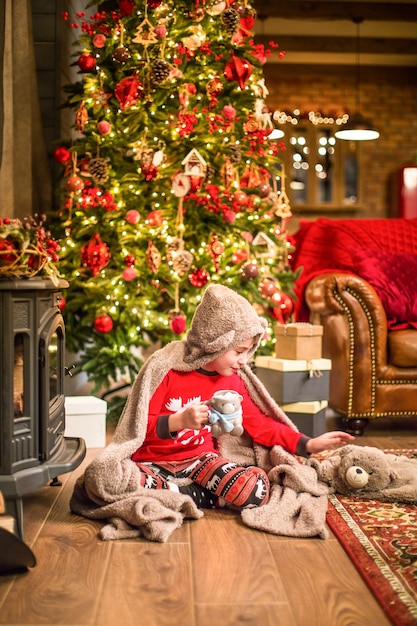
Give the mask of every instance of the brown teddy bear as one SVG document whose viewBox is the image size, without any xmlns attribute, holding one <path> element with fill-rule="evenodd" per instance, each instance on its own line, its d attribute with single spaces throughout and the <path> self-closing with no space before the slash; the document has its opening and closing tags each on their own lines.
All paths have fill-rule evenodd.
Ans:
<svg viewBox="0 0 417 626">
<path fill-rule="evenodd" d="M 417 459 L 385 452 L 374 447 L 349 444 L 338 449 L 323 461 L 313 458 L 306 462 L 316 469 L 319 480 L 329 485 L 331 491 L 345 495 L 391 502 L 417 503 Z"/>
</svg>

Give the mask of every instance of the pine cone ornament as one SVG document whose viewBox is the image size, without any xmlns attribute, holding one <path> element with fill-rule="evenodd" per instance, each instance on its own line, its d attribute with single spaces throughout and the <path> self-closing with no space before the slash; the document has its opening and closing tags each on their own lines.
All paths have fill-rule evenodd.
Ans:
<svg viewBox="0 0 417 626">
<path fill-rule="evenodd" d="M 159 85 L 167 79 L 170 73 L 171 68 L 168 62 L 163 59 L 156 59 L 153 64 L 150 76 L 151 81 L 154 86 Z"/>
<path fill-rule="evenodd" d="M 236 144 L 228 146 L 228 147 L 226 152 L 229 159 L 230 163 L 235 165 L 236 164 L 240 163 L 242 158 L 242 152 L 240 146 Z"/>
<path fill-rule="evenodd" d="M 107 161 L 105 158 L 97 157 L 90 160 L 88 167 L 90 173 L 93 180 L 96 184 L 104 184 L 108 180 L 109 176 Z"/>
<path fill-rule="evenodd" d="M 189 252 L 184 250 L 175 254 L 172 262 L 174 271 L 180 276 L 184 276 L 188 271 L 193 261 L 193 255 Z"/>
<path fill-rule="evenodd" d="M 229 8 L 224 11 L 221 16 L 222 22 L 228 34 L 232 37 L 238 30 L 240 21 L 240 17 L 239 12 L 232 8 Z"/>
</svg>

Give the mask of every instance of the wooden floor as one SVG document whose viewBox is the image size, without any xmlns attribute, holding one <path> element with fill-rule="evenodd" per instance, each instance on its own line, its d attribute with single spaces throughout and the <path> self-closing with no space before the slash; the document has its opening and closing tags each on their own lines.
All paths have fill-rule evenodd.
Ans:
<svg viewBox="0 0 417 626">
<path fill-rule="evenodd" d="M 239 514 L 229 511 L 207 511 L 199 521 L 187 521 L 164 545 L 135 539 L 103 543 L 98 537 L 100 524 L 70 514 L 68 504 L 74 483 L 86 463 L 99 451 L 90 449 L 83 465 L 72 473 L 62 476 L 63 487 L 47 486 L 24 498 L 25 539 L 36 555 L 38 565 L 24 574 L 0 577 L 0 625 L 135 626 L 233 626 L 388 626 L 389 622 L 334 536 L 326 540 L 277 537 L 242 526 Z M 416 448 L 416 432 L 410 422 L 397 423 L 396 431 L 388 424 L 371 425 L 356 443 L 384 448 Z"/>
</svg>

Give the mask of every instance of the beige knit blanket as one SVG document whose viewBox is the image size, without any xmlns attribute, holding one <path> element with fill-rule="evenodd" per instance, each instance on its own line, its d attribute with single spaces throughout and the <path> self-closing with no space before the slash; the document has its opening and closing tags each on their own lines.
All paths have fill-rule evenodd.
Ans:
<svg viewBox="0 0 417 626">
<path fill-rule="evenodd" d="M 185 519 L 197 519 L 204 516 L 189 496 L 167 490 L 151 490 L 140 487 L 140 471 L 130 457 L 143 443 L 146 432 L 148 407 L 151 397 L 169 370 L 188 371 L 195 369 L 195 365 L 184 361 L 184 342 L 176 341 L 157 351 L 149 358 L 139 372 L 120 419 L 112 442 L 92 461 L 76 484 L 70 503 L 71 511 L 88 518 L 107 522 L 100 533 L 103 540 L 142 536 L 149 540 L 165 542 Z M 226 435 L 218 439 L 220 455 L 243 466 L 256 465 L 267 471 L 271 482 L 271 498 L 263 507 L 242 510 L 241 514 L 243 522 L 250 527 L 279 535 L 297 537 L 327 537 L 328 533 L 325 523 L 328 487 L 318 481 L 316 469 L 301 462 L 278 446 L 268 449 L 253 443 L 249 438 Z M 296 430 L 295 426 L 275 402 L 262 384 L 249 367 L 245 366 L 240 372 L 250 395 L 259 408 L 270 417 L 287 424 Z"/>
</svg>

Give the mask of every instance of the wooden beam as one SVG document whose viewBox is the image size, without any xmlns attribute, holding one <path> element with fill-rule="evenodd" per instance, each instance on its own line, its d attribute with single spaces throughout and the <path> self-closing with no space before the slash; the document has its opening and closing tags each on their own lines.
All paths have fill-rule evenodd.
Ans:
<svg viewBox="0 0 417 626">
<path fill-rule="evenodd" d="M 264 19 L 268 17 L 292 19 L 352 20 L 359 18 L 365 21 L 397 21 L 412 22 L 417 21 L 417 4 L 413 4 L 402 2 L 334 2 L 324 1 L 310 2 L 294 0 L 254 0 L 253 5 L 258 13 L 258 19 Z"/>
<path fill-rule="evenodd" d="M 256 43 L 263 43 L 266 48 L 271 40 L 276 42 L 281 50 L 304 52 L 356 53 L 357 49 L 357 42 L 356 38 L 348 37 L 334 37 L 298 36 L 275 34 L 277 35 L 255 35 L 255 39 Z M 361 38 L 360 43 L 360 53 L 367 53 L 391 55 L 413 55 L 417 54 L 417 47 L 415 39 L 384 38 Z"/>
</svg>

